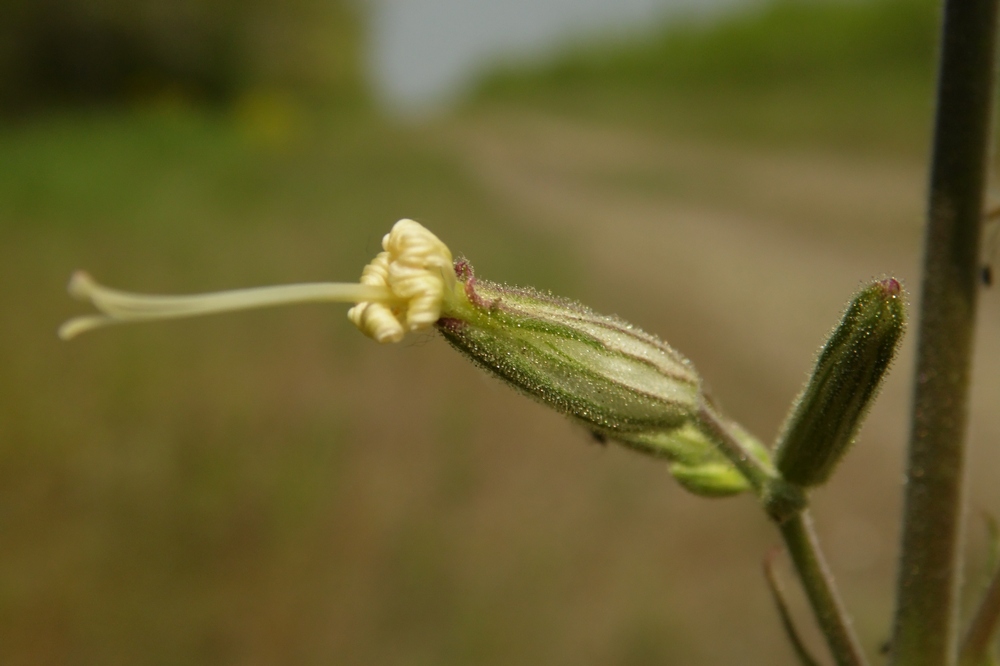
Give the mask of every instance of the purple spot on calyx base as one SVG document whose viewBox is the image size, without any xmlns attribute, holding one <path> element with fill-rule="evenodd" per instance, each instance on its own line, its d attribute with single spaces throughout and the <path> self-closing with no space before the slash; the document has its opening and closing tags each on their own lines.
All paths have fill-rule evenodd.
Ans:
<svg viewBox="0 0 1000 666">
<path fill-rule="evenodd" d="M 475 291 L 475 285 L 476 281 L 475 277 L 470 277 L 464 284 L 466 296 L 475 305 L 485 309 L 489 308 L 490 304 Z"/>
<path fill-rule="evenodd" d="M 459 281 L 463 283 L 465 293 L 470 302 L 479 307 L 485 309 L 493 309 L 497 307 L 500 301 L 500 298 L 490 301 L 485 299 L 477 293 L 475 289 L 476 281 L 472 265 L 464 258 L 460 258 L 454 261 L 455 274 Z"/>
<path fill-rule="evenodd" d="M 893 297 L 898 296 L 902 290 L 901 284 L 894 278 L 888 278 L 877 283 L 882 287 L 886 296 Z"/>
<path fill-rule="evenodd" d="M 476 277 L 469 277 L 464 283 L 464 290 L 467 297 L 471 303 L 478 307 L 489 310 L 493 309 L 499 304 L 499 298 L 491 301 L 484 298 L 475 290 L 476 281 Z"/>
<path fill-rule="evenodd" d="M 460 281 L 464 282 L 474 277 L 473 266 L 464 258 L 460 258 L 454 261 L 454 269 L 456 276 Z"/>
<path fill-rule="evenodd" d="M 459 319 L 446 317 L 440 317 L 436 323 L 439 328 L 452 332 L 458 332 L 461 328 L 465 326 L 465 322 Z"/>
</svg>

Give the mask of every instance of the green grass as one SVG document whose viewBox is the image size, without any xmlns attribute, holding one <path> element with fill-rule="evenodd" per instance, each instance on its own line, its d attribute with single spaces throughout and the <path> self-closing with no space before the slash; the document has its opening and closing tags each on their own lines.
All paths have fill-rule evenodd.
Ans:
<svg viewBox="0 0 1000 666">
<path fill-rule="evenodd" d="M 717 22 L 678 21 L 644 40 L 583 43 L 550 60 L 535 64 L 498 67 L 480 83 L 470 105 L 525 104 L 583 118 L 769 145 L 803 145 L 821 148 L 914 155 L 923 152 L 929 119 L 938 5 L 930 0 L 871 0 L 864 2 L 811 2 L 781 0 Z"/>
</svg>

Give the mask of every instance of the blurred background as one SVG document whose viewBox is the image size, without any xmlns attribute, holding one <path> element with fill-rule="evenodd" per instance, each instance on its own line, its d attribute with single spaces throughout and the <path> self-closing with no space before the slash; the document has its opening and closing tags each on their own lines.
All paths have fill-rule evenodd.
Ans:
<svg viewBox="0 0 1000 666">
<path fill-rule="evenodd" d="M 84 267 L 106 285 L 167 294 L 311 280 L 354 280 L 396 218 L 421 220 L 488 279 L 549 289 L 658 333 L 692 359 L 725 409 L 765 440 L 773 438 L 825 335 L 861 282 L 890 273 L 903 279 L 915 307 L 938 11 L 934 0 L 683 2 L 668 0 L 378 0 L 180 0 L 5 0 L 0 6 L 0 279 L 0 664 L 82 664 L 794 664 L 760 573 L 761 558 L 779 540 L 750 497 L 710 501 L 685 495 L 659 464 L 612 446 L 594 445 L 583 430 L 481 374 L 430 333 L 384 348 L 357 334 L 340 307 L 312 306 L 100 331 L 68 344 L 55 339 L 57 324 L 84 309 L 64 295 L 69 272 Z M 912 359 L 912 335 L 852 454 L 814 501 L 819 530 L 865 644 L 873 652 L 888 637 Z M 972 416 L 969 595 L 982 584 L 984 512 L 1000 510 L 1000 304 L 995 289 L 983 293 Z M 804 627 L 812 626 L 786 560 L 778 560 Z"/>
</svg>

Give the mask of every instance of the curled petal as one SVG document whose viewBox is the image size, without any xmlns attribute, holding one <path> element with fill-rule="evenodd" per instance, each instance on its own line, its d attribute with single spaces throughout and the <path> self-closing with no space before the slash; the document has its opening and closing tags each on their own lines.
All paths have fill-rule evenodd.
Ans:
<svg viewBox="0 0 1000 666">
<path fill-rule="evenodd" d="M 434 325 L 440 318 L 450 299 L 463 297 L 454 274 L 452 254 L 446 245 L 431 232 L 413 220 L 405 219 L 399 221 L 383 239 L 383 251 L 364 269 L 360 280 L 362 284 L 388 288 L 396 300 L 391 304 L 376 302 L 361 302 L 349 311 L 350 320 L 367 335 L 380 342 L 395 342 L 400 340 L 406 332 L 424 329 Z"/>
</svg>

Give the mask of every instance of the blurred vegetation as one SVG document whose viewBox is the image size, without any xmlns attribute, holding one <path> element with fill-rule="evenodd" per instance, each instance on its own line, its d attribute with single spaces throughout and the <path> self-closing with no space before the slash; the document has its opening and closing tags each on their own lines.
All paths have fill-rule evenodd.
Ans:
<svg viewBox="0 0 1000 666">
<path fill-rule="evenodd" d="M 57 105 L 140 103 L 165 98 L 182 98 L 200 102 L 227 102 L 254 90 L 278 91 L 316 98 L 356 97 L 362 88 L 359 61 L 360 22 L 348 3 L 337 0 L 295 0 L 279 3 L 262 0 L 182 0 L 175 2 L 156 0 L 6 0 L 0 4 L 0 111 L 23 113 Z"/>
<path fill-rule="evenodd" d="M 888 151 L 912 156 L 923 149 L 931 106 L 939 2 L 932 0 L 880 0 L 833 2 L 806 0 L 778 0 L 719 21 L 677 20 L 652 36 L 629 41 L 585 42 L 543 64 L 502 66 L 481 81 L 474 99 L 477 103 L 526 102 L 582 117 L 691 131 L 734 140 L 804 144 L 854 151 Z"/>
<path fill-rule="evenodd" d="M 575 271 L 544 234 L 518 231 L 516 215 L 506 220 L 438 147 L 358 111 L 301 119 L 294 136 L 280 143 L 241 117 L 169 106 L 140 112 L 64 113 L 0 131 L 0 277 L 8 319 L 0 340 L 0 664 L 103 664 L 340 663 L 343 654 L 368 655 L 356 663 L 389 663 L 395 650 L 439 653 L 453 643 L 494 639 L 456 636 L 444 627 L 470 609 L 457 592 L 442 598 L 446 566 L 427 553 L 450 542 L 436 521 L 462 507 L 467 480 L 468 384 L 480 378 L 439 364 L 454 355 L 441 345 L 410 344 L 387 350 L 356 334 L 342 307 L 295 308 L 276 316 L 216 318 L 170 326 L 125 328 L 69 346 L 55 339 L 55 326 L 69 314 L 87 309 L 68 300 L 64 287 L 69 272 L 82 266 L 109 284 L 143 290 L 178 292 L 311 280 L 354 280 L 393 221 L 406 215 L 428 220 L 455 250 L 479 257 L 478 268 L 524 282 L 567 286 Z M 426 627 L 426 635 L 404 636 L 414 622 Z M 455 460 L 440 471 L 434 461 Z"/>
</svg>

